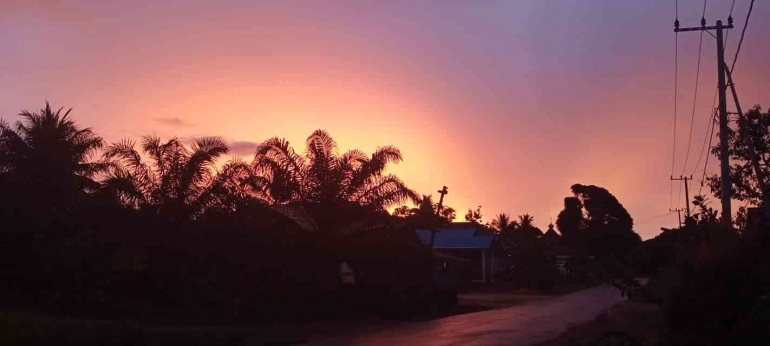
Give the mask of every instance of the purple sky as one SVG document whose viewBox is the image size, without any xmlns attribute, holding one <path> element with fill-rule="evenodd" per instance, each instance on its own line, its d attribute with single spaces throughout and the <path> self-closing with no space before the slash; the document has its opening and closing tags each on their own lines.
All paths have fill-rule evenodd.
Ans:
<svg viewBox="0 0 770 346">
<path fill-rule="evenodd" d="M 255 143 L 278 134 L 300 146 L 314 128 L 329 130 L 342 149 L 357 148 L 370 152 L 379 145 L 393 144 L 402 149 L 406 161 L 391 169 L 417 191 L 428 195 L 446 184 L 451 190 L 446 202 L 461 213 L 481 204 L 486 221 L 498 212 L 535 215 L 535 223 L 543 228 L 558 214 L 573 182 L 607 187 L 625 205 L 637 223 L 636 229 L 645 239 L 657 235 L 660 226 L 674 226 L 676 215 L 649 220 L 677 205 L 678 186 L 674 186 L 674 203 L 670 205 L 673 117 L 674 1 L 556 1 L 294 1 L 269 3 L 253 1 L 129 1 L 5 1 L 0 6 L 0 116 L 13 121 L 20 109 L 40 108 L 46 98 L 55 106 L 73 107 L 76 119 L 111 141 L 153 133 L 163 136 L 220 135 L 233 143 L 235 155 L 249 157 Z M 767 66 L 770 6 L 757 1 L 734 76 L 744 108 L 770 102 L 770 71 Z M 697 191 L 705 154 L 699 161 L 716 81 L 714 38 L 705 34 L 690 157 L 683 173 L 697 177 L 693 189 Z M 679 35 L 680 81 L 675 176 L 683 171 L 693 105 L 693 92 L 699 34 L 688 33 Z M 703 2 L 681 0 L 678 14 L 683 26 L 698 25 Z M 708 1 L 706 20 L 726 19 L 732 1 Z M 750 0 L 737 0 L 734 11 L 736 27 L 742 28 Z M 732 60 L 740 30 L 733 31 L 727 40 L 728 62 Z M 716 160 L 710 159 L 708 172 L 717 172 Z"/>
</svg>

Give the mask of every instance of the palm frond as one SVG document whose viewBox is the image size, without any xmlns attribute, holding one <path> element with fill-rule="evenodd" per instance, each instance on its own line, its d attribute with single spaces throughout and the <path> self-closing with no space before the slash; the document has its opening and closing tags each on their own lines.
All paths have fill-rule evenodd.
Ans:
<svg viewBox="0 0 770 346">
<path fill-rule="evenodd" d="M 253 174 L 249 165 L 240 160 L 232 160 L 224 165 L 210 180 L 199 196 L 191 203 L 196 215 L 201 215 L 211 210 L 217 210 L 223 212 L 235 211 L 239 205 L 246 201 L 254 199 L 259 199 L 259 193 L 251 183 L 249 177 Z"/>
<path fill-rule="evenodd" d="M 354 149 L 347 152 L 340 156 L 340 162 L 341 162 L 349 166 L 354 168 L 359 167 L 365 162 L 369 160 L 369 157 L 363 152 L 359 150 Z"/>
<path fill-rule="evenodd" d="M 318 226 L 315 220 L 305 209 L 298 205 L 288 205 L 284 204 L 282 205 L 271 205 L 271 208 L 281 214 L 293 221 L 302 228 L 309 231 L 318 231 Z"/>
<path fill-rule="evenodd" d="M 268 190 L 274 202 L 287 202 L 291 200 L 296 200 L 304 195 L 304 190 L 307 170 L 305 161 L 301 156 L 296 153 L 287 140 L 275 137 L 265 141 L 259 145 L 256 151 L 254 160 L 252 164 L 256 173 L 261 176 L 270 181 Z"/>
<path fill-rule="evenodd" d="M 512 220 L 510 214 L 506 213 L 499 213 L 491 222 L 491 226 L 501 232 L 505 231 L 507 229 L 512 226 Z"/>
<path fill-rule="evenodd" d="M 108 163 L 107 176 L 101 180 L 102 189 L 103 191 L 119 198 L 125 204 L 137 208 L 142 202 L 146 202 L 146 193 L 144 192 L 140 182 L 132 175 L 130 171 L 118 165 Z"/>
<path fill-rule="evenodd" d="M 302 175 L 304 172 L 304 159 L 296 153 L 287 140 L 275 137 L 265 141 L 258 146 L 256 151 L 254 163 L 257 168 L 266 161 L 274 162 L 283 169 L 289 171 L 293 174 L 298 175 Z"/>
<path fill-rule="evenodd" d="M 192 152 L 202 151 L 206 152 L 213 157 L 218 157 L 225 154 L 229 153 L 229 148 L 225 141 L 218 137 L 203 137 L 198 139 L 193 143 L 192 148 Z"/>
<path fill-rule="evenodd" d="M 377 205 L 381 207 L 388 207 L 408 200 L 418 205 L 420 199 L 419 195 L 415 192 L 407 187 L 399 178 L 394 175 L 377 176 L 367 188 L 353 195 L 353 200 L 361 203 L 364 205 Z"/>
<path fill-rule="evenodd" d="M 158 179 L 156 175 L 151 170 L 142 160 L 140 153 L 135 148 L 135 143 L 129 139 L 123 139 L 107 146 L 102 156 L 103 161 L 118 165 L 124 165 L 133 170 L 134 179 L 137 179 L 141 185 L 153 185 L 157 183 Z"/>
<path fill-rule="evenodd" d="M 142 166 L 141 156 L 138 151 L 135 150 L 135 143 L 127 138 L 111 144 L 106 147 L 102 155 L 103 159 L 108 160 L 117 159 L 127 164 L 132 167 L 137 167 Z"/>
<path fill-rule="evenodd" d="M 384 146 L 376 149 L 376 151 L 372 154 L 370 162 L 371 168 L 373 171 L 380 172 L 386 168 L 387 164 L 391 163 L 395 164 L 400 163 L 403 159 L 400 151 L 398 148 L 391 146 Z"/>
<path fill-rule="evenodd" d="M 314 131 L 307 139 L 306 143 L 307 147 L 307 152 L 311 159 L 315 159 L 317 157 L 322 156 L 327 158 L 333 155 L 336 150 L 336 143 L 330 135 L 326 131 L 318 129 Z"/>
</svg>

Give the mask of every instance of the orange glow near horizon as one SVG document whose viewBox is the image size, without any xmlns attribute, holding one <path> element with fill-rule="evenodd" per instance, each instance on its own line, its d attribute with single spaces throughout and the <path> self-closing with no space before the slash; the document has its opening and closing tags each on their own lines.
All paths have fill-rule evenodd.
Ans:
<svg viewBox="0 0 770 346">
<path fill-rule="evenodd" d="M 0 5 L 0 44 L 8 48 L 0 59 L 0 117 L 13 122 L 19 110 L 39 108 L 47 98 L 54 107 L 73 107 L 74 118 L 111 141 L 153 133 L 165 138 L 215 135 L 242 144 L 232 155 L 250 158 L 249 145 L 274 136 L 286 138 L 301 152 L 307 136 L 315 129 L 326 129 L 337 141 L 340 151 L 356 148 L 370 153 L 378 146 L 393 145 L 401 149 L 405 161 L 389 169 L 420 194 L 433 194 L 444 185 L 450 188 L 444 204 L 455 208 L 460 221 L 468 208 L 482 207 L 485 222 L 500 212 L 535 215 L 535 224 L 545 230 L 550 218 L 555 220 L 572 183 L 601 185 L 614 194 L 638 222 L 667 212 L 669 205 L 672 132 L 673 37 L 671 11 L 631 2 L 606 1 L 593 4 L 564 0 L 546 5 L 538 1 L 438 4 L 405 2 L 328 4 L 309 0 L 302 6 L 231 0 L 209 5 L 182 1 L 159 4 L 153 1 L 118 4 L 80 1 L 45 4 L 33 1 L 11 0 Z M 749 29 L 735 76 L 745 106 L 769 101 L 770 72 L 764 67 L 770 23 L 756 20 Z M 697 35 L 680 35 L 680 93 L 675 176 L 681 172 L 690 122 Z M 702 144 L 715 81 L 713 48 L 705 41 L 690 158 L 684 174 L 700 177 L 703 167 L 694 167 Z M 676 223 L 675 215 L 636 225 L 644 239 Z M 726 12 L 730 4 L 709 4 L 713 13 Z M 770 10 L 759 5 L 752 16 L 766 18 Z M 727 52 L 732 55 L 738 34 L 731 33 Z M 717 172 L 716 160 L 710 159 L 708 172 Z M 747 9 L 736 4 L 736 21 Z"/>
</svg>

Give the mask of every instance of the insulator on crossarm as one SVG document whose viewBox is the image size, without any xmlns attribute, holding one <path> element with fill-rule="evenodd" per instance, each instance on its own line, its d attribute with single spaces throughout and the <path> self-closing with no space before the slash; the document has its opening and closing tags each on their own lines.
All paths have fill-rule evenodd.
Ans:
<svg viewBox="0 0 770 346">
<path fill-rule="evenodd" d="M 728 26 L 732 26 L 733 24 L 733 20 L 732 16 L 729 16 L 728 19 Z"/>
<path fill-rule="evenodd" d="M 678 18 L 675 21 L 675 29 L 677 29 L 678 31 L 680 24 Z"/>
<path fill-rule="evenodd" d="M 706 23 L 705 17 L 704 19 L 702 16 L 701 22 L 701 26 L 704 27 L 705 27 Z"/>
</svg>

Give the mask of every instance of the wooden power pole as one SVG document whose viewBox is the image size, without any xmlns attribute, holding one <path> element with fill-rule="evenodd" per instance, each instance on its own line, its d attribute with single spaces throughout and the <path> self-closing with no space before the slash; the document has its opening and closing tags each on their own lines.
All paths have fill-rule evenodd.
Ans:
<svg viewBox="0 0 770 346">
<path fill-rule="evenodd" d="M 441 195 L 440 198 L 437 208 L 436 214 L 440 216 L 441 211 L 443 207 L 443 203 L 444 197 L 447 193 L 448 195 L 448 190 L 447 186 L 443 186 L 443 188 L 437 192 Z"/>
<path fill-rule="evenodd" d="M 692 181 L 692 177 L 684 177 L 680 176 L 680 178 L 675 178 L 671 177 L 672 182 L 673 181 L 684 181 L 686 200 L 686 218 L 690 218 L 691 217 L 690 206 L 689 194 L 688 185 L 688 181 Z M 669 210 L 672 211 L 674 210 Z"/>
<path fill-rule="evenodd" d="M 669 209 L 670 212 L 677 212 L 678 216 L 679 223 L 679 227 L 682 227 L 683 223 L 682 225 L 681 211 L 683 211 L 683 209 L 679 208 L 675 208 L 677 209 Z"/>
<path fill-rule="evenodd" d="M 447 186 L 443 186 L 442 190 L 437 191 L 441 194 L 440 199 L 437 207 L 436 214 L 436 215 L 440 217 L 442 208 L 443 208 L 443 203 L 444 197 L 447 193 L 448 195 L 448 190 Z M 435 229 L 431 229 L 430 249 L 434 248 L 436 233 L 439 231 Z"/>
<path fill-rule="evenodd" d="M 721 190 L 720 194 L 722 209 L 722 225 L 724 229 L 732 229 L 731 214 L 731 197 L 730 192 L 731 184 L 729 176 L 730 169 L 728 147 L 728 120 L 726 100 L 726 93 L 725 70 L 723 33 L 724 29 L 733 29 L 732 18 L 728 18 L 728 25 L 724 27 L 721 20 L 716 21 L 716 26 L 706 26 L 706 19 L 701 19 L 701 27 L 680 28 L 678 20 L 675 23 L 675 32 L 703 31 L 716 30 L 717 52 L 718 92 L 719 98 L 719 122 L 721 181 Z"/>
</svg>

